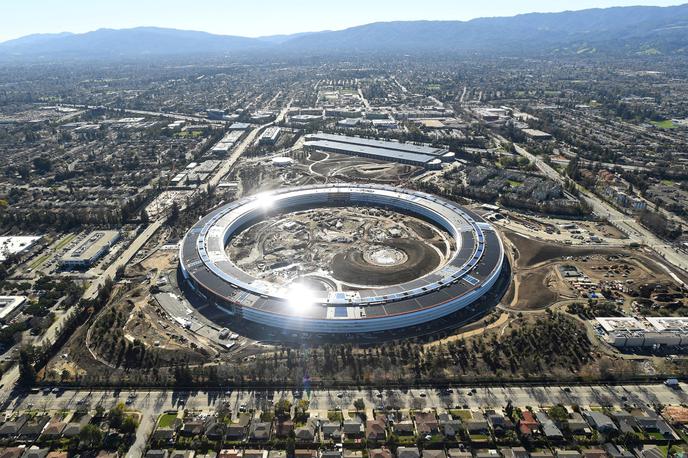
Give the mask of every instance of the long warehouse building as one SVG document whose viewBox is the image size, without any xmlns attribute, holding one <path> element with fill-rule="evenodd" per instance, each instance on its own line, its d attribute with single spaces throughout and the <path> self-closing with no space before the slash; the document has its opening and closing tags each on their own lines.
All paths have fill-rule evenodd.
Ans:
<svg viewBox="0 0 688 458">
<path fill-rule="evenodd" d="M 371 139 L 341 135 L 322 133 L 305 135 L 305 148 L 310 149 L 382 160 L 423 167 L 429 169 L 441 169 L 443 161 L 450 157 L 449 150 L 430 146 Z"/>
</svg>

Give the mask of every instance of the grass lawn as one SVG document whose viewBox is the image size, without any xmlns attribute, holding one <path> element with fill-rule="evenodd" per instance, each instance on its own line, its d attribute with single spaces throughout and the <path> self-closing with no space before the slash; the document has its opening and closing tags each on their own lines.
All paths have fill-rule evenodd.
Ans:
<svg viewBox="0 0 688 458">
<path fill-rule="evenodd" d="M 473 418 L 471 413 L 470 410 L 460 409 L 452 409 L 449 411 L 451 415 L 465 421 L 467 420 L 471 420 Z"/>
<path fill-rule="evenodd" d="M 44 262 L 50 257 L 50 254 L 47 254 L 40 257 L 35 260 L 30 264 L 29 263 L 29 268 L 34 269 L 41 265 Z"/>
<path fill-rule="evenodd" d="M 408 435 L 410 436 L 398 436 L 398 441 L 399 445 L 409 445 L 417 443 L 416 442 L 416 438 L 412 435 Z"/>
<path fill-rule="evenodd" d="M 486 442 L 489 440 L 489 436 L 485 435 L 477 434 L 470 434 L 469 436 L 471 441 L 474 442 Z"/>
<path fill-rule="evenodd" d="M 165 414 L 161 415 L 158 421 L 158 426 L 164 428 L 173 426 L 175 421 L 177 417 L 176 414 L 168 413 L 169 414 Z"/>
<path fill-rule="evenodd" d="M 519 187 L 523 185 L 523 183 L 518 181 L 512 180 L 507 180 L 510 186 L 513 187 Z"/>
<path fill-rule="evenodd" d="M 328 416 L 328 420 L 333 422 L 342 421 L 342 413 L 339 411 L 334 411 L 330 410 L 327 414 Z"/>
<path fill-rule="evenodd" d="M 657 127 L 663 129 L 674 129 L 678 127 L 670 120 L 665 120 L 661 121 L 653 121 L 650 123 Z"/>
<path fill-rule="evenodd" d="M 76 236 L 76 234 L 72 233 L 63 238 L 55 247 L 54 250 L 56 251 L 61 249 L 73 240 Z"/>
</svg>

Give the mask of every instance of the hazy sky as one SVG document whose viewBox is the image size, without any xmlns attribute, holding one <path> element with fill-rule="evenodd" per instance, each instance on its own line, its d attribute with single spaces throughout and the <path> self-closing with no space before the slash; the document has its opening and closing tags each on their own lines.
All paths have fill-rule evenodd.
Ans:
<svg viewBox="0 0 688 458">
<path fill-rule="evenodd" d="M 379 21 L 428 19 L 463 20 L 487 16 L 508 16 L 521 13 L 559 11 L 597 7 L 622 6 L 641 4 L 663 6 L 680 4 L 686 1 L 652 0 L 493 0 L 476 2 L 471 0 L 224 0 L 0 0 L 0 41 L 34 33 L 59 32 L 84 32 L 102 28 L 126 28 L 140 26 L 154 26 L 207 31 L 212 33 L 247 36 L 256 36 L 342 28 Z"/>
</svg>

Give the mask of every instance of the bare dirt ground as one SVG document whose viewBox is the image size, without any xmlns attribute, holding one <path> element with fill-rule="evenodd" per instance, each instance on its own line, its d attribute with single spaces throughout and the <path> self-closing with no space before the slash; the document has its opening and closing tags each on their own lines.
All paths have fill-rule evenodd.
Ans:
<svg viewBox="0 0 688 458">
<path fill-rule="evenodd" d="M 658 265 L 640 251 L 618 247 L 580 246 L 571 246 L 531 239 L 506 230 L 507 249 L 511 248 L 515 262 L 513 283 L 504 300 L 512 310 L 526 310 L 543 309 L 562 301 L 585 298 L 587 292 L 598 291 L 602 288 L 615 290 L 616 298 L 624 300 L 627 306 L 632 300 L 626 291 L 637 285 L 647 283 L 673 283 L 671 277 Z M 583 287 L 574 280 L 564 278 L 559 270 L 562 266 L 574 267 L 590 280 L 591 286 Z"/>
<path fill-rule="evenodd" d="M 454 250 L 454 241 L 443 231 L 419 219 L 382 209 L 363 207 L 329 207 L 297 211 L 271 216 L 244 230 L 228 242 L 227 253 L 237 266 L 252 275 L 280 285 L 286 285 L 315 276 L 325 280 L 328 285 L 339 285 L 334 289 L 344 289 L 348 286 L 385 286 L 412 280 L 430 272 L 446 262 Z"/>
</svg>

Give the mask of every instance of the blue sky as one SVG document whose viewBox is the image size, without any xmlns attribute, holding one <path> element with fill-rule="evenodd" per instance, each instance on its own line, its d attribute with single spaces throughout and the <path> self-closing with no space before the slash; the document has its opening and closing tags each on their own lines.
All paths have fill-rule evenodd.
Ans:
<svg viewBox="0 0 688 458">
<path fill-rule="evenodd" d="M 0 41 L 34 33 L 63 32 L 84 32 L 101 28 L 124 28 L 140 26 L 154 26 L 207 31 L 212 33 L 247 36 L 257 36 L 343 28 L 378 21 L 430 19 L 463 20 L 488 16 L 509 16 L 520 13 L 574 10 L 597 7 L 622 6 L 641 4 L 662 6 L 675 5 L 688 1 L 652 0 L 493 0 L 478 2 L 470 0 L 219 0 L 0 0 Z"/>
</svg>

